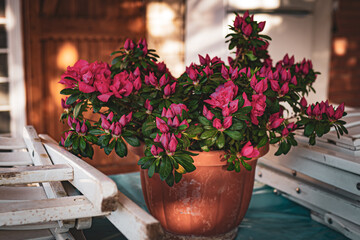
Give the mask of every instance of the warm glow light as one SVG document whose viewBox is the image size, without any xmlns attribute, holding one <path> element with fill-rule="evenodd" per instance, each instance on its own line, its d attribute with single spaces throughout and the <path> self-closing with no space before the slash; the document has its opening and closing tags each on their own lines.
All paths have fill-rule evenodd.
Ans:
<svg viewBox="0 0 360 240">
<path fill-rule="evenodd" d="M 152 2 L 147 5 L 147 29 L 149 34 L 155 37 L 165 36 L 170 34 L 174 32 L 175 28 L 175 26 L 173 22 L 175 17 L 175 13 L 174 12 L 169 6 L 167 3 L 157 2 Z"/>
<path fill-rule="evenodd" d="M 280 0 L 229 0 L 229 6 L 238 9 L 247 9 L 245 10 L 252 9 L 275 9 L 280 7 Z"/>
<path fill-rule="evenodd" d="M 56 60 L 58 68 L 62 70 L 66 70 L 67 67 L 73 65 L 78 59 L 79 58 L 77 49 L 76 48 L 73 43 L 66 42 L 60 47 L 57 56 L 57 60 Z"/>
<path fill-rule="evenodd" d="M 341 56 L 345 55 L 348 47 L 348 42 L 346 38 L 336 38 L 334 41 L 333 45 L 334 51 L 335 54 L 339 56 Z"/>
</svg>

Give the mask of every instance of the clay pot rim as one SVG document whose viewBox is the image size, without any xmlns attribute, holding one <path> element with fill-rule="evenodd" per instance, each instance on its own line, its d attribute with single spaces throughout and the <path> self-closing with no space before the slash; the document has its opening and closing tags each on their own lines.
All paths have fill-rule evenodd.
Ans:
<svg viewBox="0 0 360 240">
<path fill-rule="evenodd" d="M 225 153 L 225 150 L 216 150 L 207 152 L 203 151 L 195 151 L 192 150 L 189 152 L 196 153 L 200 154 L 196 156 L 192 156 L 194 163 L 192 163 L 196 166 L 225 166 L 229 164 L 227 162 L 223 157 Z M 267 154 L 269 150 L 269 143 L 267 143 L 267 144 L 260 148 L 259 149 L 260 153 L 258 157 L 250 159 L 251 160 L 246 160 L 246 162 L 251 162 L 255 161 L 259 158 Z M 201 156 L 201 157 L 198 156 L 202 155 Z"/>
</svg>

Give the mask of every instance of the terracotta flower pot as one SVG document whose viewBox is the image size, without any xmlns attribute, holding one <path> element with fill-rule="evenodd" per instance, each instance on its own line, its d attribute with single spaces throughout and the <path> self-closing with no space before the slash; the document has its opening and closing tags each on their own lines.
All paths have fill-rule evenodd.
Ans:
<svg viewBox="0 0 360 240">
<path fill-rule="evenodd" d="M 150 212 L 155 218 L 159 220 L 165 230 L 172 236 L 167 239 L 233 239 L 237 233 L 237 228 L 247 211 L 252 194 L 255 170 L 257 159 L 252 159 L 247 162 L 252 166 L 252 170 L 248 171 L 242 167 L 240 173 L 226 171 L 227 161 L 223 158 L 225 151 L 212 151 L 210 152 L 195 152 L 200 154 L 194 157 L 194 164 L 197 169 L 191 173 L 184 174 L 180 183 L 170 187 L 155 174 L 151 179 L 147 176 L 147 170 L 140 170 L 141 181 L 144 197 L 148 208 Z M 265 155 L 268 151 L 268 144 L 260 149 L 260 156 Z M 182 235 L 188 236 L 185 238 L 180 236 Z"/>
</svg>

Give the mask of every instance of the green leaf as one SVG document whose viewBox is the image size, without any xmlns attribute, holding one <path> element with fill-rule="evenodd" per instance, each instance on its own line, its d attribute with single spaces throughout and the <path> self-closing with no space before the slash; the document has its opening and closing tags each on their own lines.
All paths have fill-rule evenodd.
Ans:
<svg viewBox="0 0 360 240">
<path fill-rule="evenodd" d="M 82 103 L 82 102 L 78 103 L 74 108 L 73 115 L 74 113 L 74 118 L 77 118 L 79 115 L 81 109 Z"/>
<path fill-rule="evenodd" d="M 187 127 L 187 125 L 183 124 L 184 125 L 180 125 L 178 128 L 179 131 L 185 130 Z"/>
<path fill-rule="evenodd" d="M 69 105 L 70 105 L 77 101 L 80 95 L 79 93 L 75 93 L 73 94 L 67 99 L 66 104 Z"/>
<path fill-rule="evenodd" d="M 233 162 L 229 163 L 229 164 L 227 168 L 228 171 L 233 171 L 235 168 L 235 166 Z"/>
<path fill-rule="evenodd" d="M 99 146 L 104 147 L 108 145 L 111 138 L 111 135 L 102 135 L 98 140 L 98 145 L 101 145 Z"/>
<path fill-rule="evenodd" d="M 105 154 L 109 155 L 111 153 L 115 146 L 116 142 L 115 138 L 110 144 L 104 147 L 104 150 Z"/>
<path fill-rule="evenodd" d="M 261 139 L 258 145 L 259 148 L 263 146 L 266 146 L 264 145 L 268 142 L 268 138 L 267 135 L 264 135 Z"/>
<path fill-rule="evenodd" d="M 137 164 L 140 165 L 142 165 L 149 161 L 153 161 L 155 158 L 155 157 L 151 155 L 152 156 L 148 156 L 140 158 Z"/>
<path fill-rule="evenodd" d="M 281 137 L 274 137 L 276 138 L 272 138 L 269 143 L 272 144 L 274 144 L 280 141 L 281 139 Z"/>
<path fill-rule="evenodd" d="M 178 163 L 179 164 L 187 171 L 185 172 L 191 172 L 195 170 L 196 168 L 191 162 L 187 161 L 180 157 L 176 156 L 174 156 L 174 158 Z"/>
<path fill-rule="evenodd" d="M 80 142 L 80 138 L 76 137 L 73 141 L 73 146 L 72 144 L 73 149 L 77 150 L 79 146 Z"/>
<path fill-rule="evenodd" d="M 138 138 L 134 136 L 125 136 L 123 137 L 128 144 L 134 147 L 136 147 L 140 146 L 140 142 Z"/>
<path fill-rule="evenodd" d="M 67 88 L 60 91 L 61 96 L 62 95 L 70 95 L 78 92 L 78 90 L 69 88 Z"/>
<path fill-rule="evenodd" d="M 91 134 L 96 135 L 104 134 L 104 131 L 103 131 L 99 129 L 92 129 L 88 132 Z"/>
<path fill-rule="evenodd" d="M 251 171 L 252 169 L 251 165 L 250 165 L 247 163 L 241 158 L 241 164 L 243 165 L 246 170 Z"/>
<path fill-rule="evenodd" d="M 226 134 L 233 139 L 237 141 L 241 140 L 242 138 L 243 140 L 243 135 L 238 131 L 225 130 L 224 133 Z"/>
<path fill-rule="evenodd" d="M 72 145 L 73 141 L 71 137 L 72 136 L 68 136 L 65 141 L 64 143 L 64 147 L 68 148 L 69 147 Z"/>
<path fill-rule="evenodd" d="M 242 122 L 236 122 L 238 123 L 233 123 L 231 127 L 230 126 L 230 130 L 241 130 L 244 128 L 245 124 Z"/>
<path fill-rule="evenodd" d="M 211 121 L 210 121 L 203 116 L 199 116 L 198 118 L 201 124 L 205 125 L 206 126 L 210 126 L 211 125 Z"/>
<path fill-rule="evenodd" d="M 205 131 L 200 135 L 200 139 L 207 139 L 212 137 L 219 131 L 216 129 L 213 129 Z"/>
<path fill-rule="evenodd" d="M 179 183 L 182 178 L 182 174 L 181 174 L 176 171 L 174 172 L 175 174 L 175 183 Z"/>
<path fill-rule="evenodd" d="M 156 166 L 154 161 L 153 165 L 152 163 L 148 170 L 148 175 L 150 179 L 154 174 L 155 172 L 155 168 Z"/>
<path fill-rule="evenodd" d="M 165 180 L 168 185 L 168 186 L 172 187 L 174 184 L 174 177 L 172 173 L 170 171 L 170 173 L 166 179 L 167 180 Z"/>
<path fill-rule="evenodd" d="M 127 156 L 127 150 L 126 146 L 123 141 L 119 138 L 116 143 L 115 147 L 115 151 L 118 156 L 121 157 Z"/>
<path fill-rule="evenodd" d="M 304 135 L 306 136 L 310 136 L 313 132 L 315 128 L 315 124 L 312 122 L 310 123 L 305 126 Z"/>
<path fill-rule="evenodd" d="M 225 137 L 223 133 L 221 131 L 220 135 L 217 140 L 216 143 L 219 149 L 222 149 L 224 147 L 225 143 Z"/>
<path fill-rule="evenodd" d="M 85 150 L 86 148 L 86 142 L 83 137 L 80 137 L 80 148 L 81 150 Z"/>
<path fill-rule="evenodd" d="M 171 173 L 172 167 L 170 160 L 168 157 L 163 157 L 165 158 L 162 158 L 159 171 L 160 178 L 161 180 L 165 180 L 169 175 Z"/>
</svg>

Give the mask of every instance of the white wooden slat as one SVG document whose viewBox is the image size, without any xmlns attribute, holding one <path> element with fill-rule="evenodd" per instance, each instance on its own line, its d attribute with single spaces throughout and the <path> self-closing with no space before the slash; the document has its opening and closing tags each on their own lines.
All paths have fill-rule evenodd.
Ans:
<svg viewBox="0 0 360 240">
<path fill-rule="evenodd" d="M 269 154 L 259 160 L 259 162 L 264 163 L 268 165 L 280 165 L 302 173 L 313 178 L 355 194 L 360 194 L 359 190 L 357 188 L 357 184 L 360 180 L 360 172 L 356 174 L 333 167 L 328 165 L 328 162 L 324 163 L 317 161 L 310 160 L 309 158 L 302 157 L 303 155 L 308 153 L 299 153 L 302 151 L 297 151 L 293 149 L 286 155 L 276 156 L 274 155 L 277 149 L 271 146 L 270 148 Z M 321 159 L 324 160 L 329 157 L 326 155 L 325 154 Z M 333 156 L 329 156 L 330 157 L 333 158 Z"/>
<path fill-rule="evenodd" d="M 68 232 L 61 233 L 57 233 L 55 230 L 51 229 L 50 228 L 51 233 L 52 233 L 56 240 L 75 240 L 75 238 Z"/>
<path fill-rule="evenodd" d="M 110 212 L 103 212 L 96 209 L 91 202 L 90 202 L 83 196 L 76 196 L 74 197 L 67 197 L 52 199 L 37 200 L 20 202 L 14 203 L 12 204 L 0 203 L 0 226 L 6 226 L 39 223 L 50 221 L 63 220 L 69 220 L 77 218 L 82 218 L 92 216 L 99 216 L 108 214 Z"/>
<path fill-rule="evenodd" d="M 311 146 L 305 143 L 299 142 L 298 146 L 290 151 L 289 154 L 292 154 L 293 156 L 297 156 L 309 159 L 310 160 L 318 162 L 340 169 L 357 174 L 360 174 L 360 157 L 358 156 L 350 155 L 343 152 L 337 151 L 331 149 L 327 149 L 323 147 L 315 146 Z"/>
<path fill-rule="evenodd" d="M 96 169 L 58 145 L 58 143 L 56 142 L 47 135 L 38 135 L 43 139 L 43 143 L 52 160 L 54 164 L 69 164 L 73 168 L 74 172 L 74 180 L 69 182 L 93 203 L 95 208 L 99 210 L 108 211 L 115 210 L 117 206 L 117 194 L 118 190 L 116 184 L 108 177 Z"/>
<path fill-rule="evenodd" d="M 49 229 L 43 229 L 41 230 L 34 230 L 24 231 L 4 230 L 0 230 L 0 239 L 3 240 L 56 240 Z"/>
<path fill-rule="evenodd" d="M 152 216 L 141 208 L 131 200 L 120 192 L 118 193 L 119 199 L 119 205 L 117 210 L 109 215 L 107 217 L 114 226 L 120 230 L 122 234 L 130 240 L 135 240 L 139 239 L 146 240 L 159 239 L 163 239 L 163 230 L 159 222 Z"/>
<path fill-rule="evenodd" d="M 45 229 L 54 229 L 58 227 L 59 225 L 57 221 L 52 221 L 48 222 L 32 224 L 19 225 L 9 226 L 4 226 L 0 227 L 0 230 L 14 230 L 19 231 L 26 230 Z M 75 226 L 75 222 L 74 220 L 72 221 L 63 221 L 64 223 L 64 227 L 68 229 L 72 228 Z M 1 237 L 1 233 L 0 231 L 0 235 Z"/>
<path fill-rule="evenodd" d="M 42 187 L 34 187 L 6 186 L 0 186 L 0 199 L 3 200 L 33 200 L 46 199 L 47 197 Z"/>
<path fill-rule="evenodd" d="M 311 203 L 311 204 L 334 214 L 341 216 L 349 221 L 354 222 L 360 222 L 360 207 L 357 201 L 353 199 L 347 198 L 343 196 L 328 192 L 325 190 L 306 182 L 300 181 L 271 168 L 261 164 L 257 164 L 256 175 L 260 175 L 258 174 L 261 173 L 261 181 L 277 189 L 301 200 Z M 301 191 L 296 191 L 297 188 Z"/>
<path fill-rule="evenodd" d="M 32 165 L 32 160 L 28 152 L 23 152 L 17 151 L 19 152 L 0 152 L 0 166 L 15 166 L 28 165 Z"/>
<path fill-rule="evenodd" d="M 68 181 L 73 179 L 73 170 L 71 166 L 64 164 L 58 165 L 36 166 L 31 166 L 7 168 L 0 168 L 0 185 L 22 184 L 43 182 L 62 181 Z"/>
<path fill-rule="evenodd" d="M 0 150 L 8 150 L 21 149 L 25 149 L 26 147 L 26 145 L 23 139 L 18 138 L 14 138 L 0 137 Z"/>
</svg>

